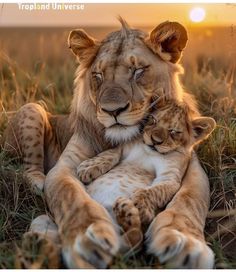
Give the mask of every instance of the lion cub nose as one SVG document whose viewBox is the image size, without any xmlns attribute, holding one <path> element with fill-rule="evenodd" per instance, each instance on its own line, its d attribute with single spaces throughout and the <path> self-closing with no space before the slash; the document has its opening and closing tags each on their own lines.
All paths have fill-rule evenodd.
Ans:
<svg viewBox="0 0 236 272">
<path fill-rule="evenodd" d="M 129 104 L 128 102 L 125 106 L 116 108 L 117 109 L 108 109 L 104 107 L 102 107 L 102 110 L 110 115 L 114 117 L 116 117 L 121 113 L 128 109 L 129 105 Z"/>
<path fill-rule="evenodd" d="M 164 141 L 164 136 L 163 131 L 159 130 L 158 131 L 154 131 L 151 136 L 152 141 L 154 145 L 161 145 Z"/>
</svg>

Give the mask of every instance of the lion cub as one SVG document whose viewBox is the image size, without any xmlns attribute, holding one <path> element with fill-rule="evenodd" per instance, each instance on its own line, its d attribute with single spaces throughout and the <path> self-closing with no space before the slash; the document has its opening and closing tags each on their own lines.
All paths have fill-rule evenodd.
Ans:
<svg viewBox="0 0 236 272">
<path fill-rule="evenodd" d="M 134 245 L 140 237 L 141 225 L 145 226 L 153 220 L 158 209 L 164 207 L 173 197 L 181 186 L 181 181 L 186 170 L 192 154 L 194 146 L 209 136 L 215 127 L 216 124 L 213 118 L 205 117 L 199 117 L 190 121 L 187 106 L 173 101 L 167 101 L 163 106 L 160 102 L 157 106 L 157 110 L 149 116 L 148 120 L 143 129 L 143 134 L 136 140 L 122 146 L 102 152 L 95 157 L 82 162 L 77 169 L 79 178 L 84 183 L 90 196 L 105 207 L 111 215 L 123 229 L 126 240 L 129 240 L 130 244 Z"/>
</svg>

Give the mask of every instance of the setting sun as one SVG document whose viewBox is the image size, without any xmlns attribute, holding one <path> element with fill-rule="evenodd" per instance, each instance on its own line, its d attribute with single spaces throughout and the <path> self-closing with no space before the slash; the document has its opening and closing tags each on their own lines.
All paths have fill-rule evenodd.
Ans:
<svg viewBox="0 0 236 272">
<path fill-rule="evenodd" d="M 199 7 L 195 7 L 197 8 L 194 8 L 191 10 L 189 15 L 192 22 L 197 22 L 195 23 L 202 22 L 205 18 L 206 13 L 204 9 Z"/>
</svg>

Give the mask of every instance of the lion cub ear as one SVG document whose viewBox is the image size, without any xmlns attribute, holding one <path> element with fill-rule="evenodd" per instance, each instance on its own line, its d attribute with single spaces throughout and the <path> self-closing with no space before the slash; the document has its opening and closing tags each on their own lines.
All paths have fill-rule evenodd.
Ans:
<svg viewBox="0 0 236 272">
<path fill-rule="evenodd" d="M 216 123 L 214 119 L 209 117 L 200 117 L 198 118 L 197 118 L 192 121 L 192 125 L 194 140 L 195 144 L 198 144 L 209 136 L 215 128 L 216 127 Z"/>
<path fill-rule="evenodd" d="M 68 45 L 69 47 L 76 56 L 78 57 L 80 63 L 81 62 L 90 60 L 95 56 L 98 49 L 98 42 L 97 42 L 84 31 L 80 29 L 76 29 L 71 31 L 68 38 Z"/>
<path fill-rule="evenodd" d="M 173 63 L 175 63 L 181 58 L 182 50 L 185 48 L 188 38 L 186 29 L 180 24 L 176 22 L 171 22 L 167 21 L 159 25 L 151 32 L 149 37 L 147 40 L 147 42 L 153 51 L 159 55 L 163 60 L 169 61 Z"/>
</svg>

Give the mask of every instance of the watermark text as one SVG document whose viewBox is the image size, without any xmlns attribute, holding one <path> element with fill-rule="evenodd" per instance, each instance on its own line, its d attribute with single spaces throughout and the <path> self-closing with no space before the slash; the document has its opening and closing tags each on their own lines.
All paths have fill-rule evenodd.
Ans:
<svg viewBox="0 0 236 272">
<path fill-rule="evenodd" d="M 67 11 L 76 10 L 84 10 L 85 6 L 84 4 L 74 3 L 18 3 L 19 10 L 29 11 L 33 11 L 38 10 L 38 11 L 49 10 L 62 10 L 64 11 L 69 10 Z"/>
</svg>

